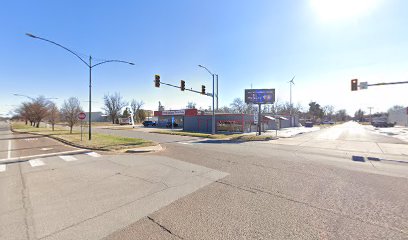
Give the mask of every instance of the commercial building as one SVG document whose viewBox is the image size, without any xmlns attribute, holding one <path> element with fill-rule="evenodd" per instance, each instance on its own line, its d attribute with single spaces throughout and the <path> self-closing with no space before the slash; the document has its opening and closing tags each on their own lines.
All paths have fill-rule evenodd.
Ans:
<svg viewBox="0 0 408 240">
<path fill-rule="evenodd" d="M 388 113 L 388 122 L 390 123 L 394 123 L 399 126 L 408 126 L 408 106 L 407 108 L 403 108 L 396 110 L 390 110 Z"/>
<path fill-rule="evenodd" d="M 154 111 L 154 117 L 157 117 L 157 122 L 156 122 L 158 127 L 166 127 L 166 125 L 171 124 L 172 121 L 178 125 L 178 127 L 183 128 L 184 124 L 184 118 L 187 116 L 197 116 L 199 110 L 195 109 L 183 109 L 181 110 L 170 110 L 158 111 Z"/>
<path fill-rule="evenodd" d="M 197 109 L 186 109 L 184 110 L 154 111 L 154 116 L 158 117 L 158 127 L 164 127 L 170 124 L 173 117 L 176 124 L 181 128 L 186 131 L 208 133 L 212 133 L 212 115 L 201 113 L 199 115 Z M 257 131 L 257 126 L 254 114 L 215 114 L 216 128 L 216 132 L 244 132 L 244 133 Z M 273 116 L 263 115 L 261 121 L 261 131 L 274 130 L 282 128 L 290 127 L 290 118 L 283 116 Z M 298 125 L 298 119 L 296 116 L 294 119 L 295 124 Z"/>
</svg>

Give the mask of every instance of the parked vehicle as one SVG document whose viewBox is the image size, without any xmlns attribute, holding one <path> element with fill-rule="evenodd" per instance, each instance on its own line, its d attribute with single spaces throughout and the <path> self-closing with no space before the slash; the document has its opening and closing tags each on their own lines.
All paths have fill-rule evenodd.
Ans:
<svg viewBox="0 0 408 240">
<path fill-rule="evenodd" d="M 144 127 L 155 126 L 156 126 L 156 122 L 152 121 L 145 121 L 142 123 Z"/>
<path fill-rule="evenodd" d="M 167 122 L 166 127 L 167 128 L 171 128 L 172 127 L 172 123 L 171 122 Z M 173 123 L 173 127 L 178 127 L 178 124 L 174 122 Z"/>
<path fill-rule="evenodd" d="M 395 123 L 389 123 L 385 121 L 374 121 L 376 122 L 372 122 L 371 125 L 378 128 L 379 127 L 394 127 L 395 125 Z"/>
<path fill-rule="evenodd" d="M 131 123 L 131 119 L 129 118 L 119 118 L 118 121 L 119 124 L 122 125 L 130 125 Z"/>
<path fill-rule="evenodd" d="M 309 121 L 306 121 L 305 123 L 305 127 L 313 127 L 313 122 Z"/>
</svg>

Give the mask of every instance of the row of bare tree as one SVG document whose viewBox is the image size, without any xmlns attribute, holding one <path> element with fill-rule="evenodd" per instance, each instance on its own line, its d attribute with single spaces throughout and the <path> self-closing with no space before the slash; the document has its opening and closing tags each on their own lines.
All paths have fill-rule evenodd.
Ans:
<svg viewBox="0 0 408 240">
<path fill-rule="evenodd" d="M 310 102 L 307 110 L 299 104 L 294 105 L 287 102 L 283 102 L 277 101 L 273 104 L 266 104 L 262 105 L 261 111 L 266 114 L 281 115 L 287 116 L 291 114 L 296 115 L 304 119 L 310 119 L 317 122 L 325 120 L 338 121 L 348 121 L 351 117 L 347 113 L 345 109 L 340 109 L 336 111 L 333 106 L 329 105 L 322 106 L 316 102 Z M 245 103 L 243 99 L 239 98 L 235 98 L 232 103 L 228 106 L 224 106 L 219 108 L 218 112 L 223 113 L 238 113 L 253 114 L 257 111 L 258 107 L 257 105 L 249 104 Z M 196 104 L 192 102 L 189 102 L 186 107 L 189 108 L 195 108 Z M 199 109 L 205 111 L 211 111 L 211 106 L 207 109 Z"/>
<path fill-rule="evenodd" d="M 132 99 L 129 107 L 129 103 L 123 99 L 123 97 L 119 93 L 115 92 L 114 94 L 104 94 L 104 106 L 103 108 L 106 114 L 108 115 L 114 125 L 117 122 L 119 117 L 129 117 L 129 110 L 131 110 L 134 116 L 134 122 L 141 122 L 145 120 L 146 116 L 146 112 L 142 108 L 144 104 L 143 100 L 137 101 L 139 100 Z M 125 109 L 122 115 L 122 110 L 128 107 L 131 109 Z"/>
<path fill-rule="evenodd" d="M 26 124 L 30 123 L 30 125 L 39 128 L 41 121 L 47 121 L 52 127 L 53 132 L 56 123 L 61 120 L 67 122 L 67 124 L 70 128 L 70 133 L 72 133 L 72 129 L 74 125 L 78 122 L 78 116 L 82 109 L 79 100 L 76 98 L 72 97 L 67 100 L 65 100 L 60 110 L 55 103 L 49 100 L 42 96 L 37 97 L 28 102 L 24 102 L 16 109 L 17 117 L 25 121 Z"/>
<path fill-rule="evenodd" d="M 77 98 L 73 97 L 65 100 L 60 110 L 55 103 L 40 95 L 39 97 L 35 98 L 30 101 L 24 102 L 16 109 L 17 117 L 25 121 L 26 124 L 30 123 L 31 126 L 38 127 L 42 121 L 47 121 L 52 127 L 53 132 L 55 125 L 58 121 L 66 122 L 70 129 L 70 133 L 72 133 L 72 129 L 78 122 L 78 114 L 83 111 L 81 107 L 80 102 Z M 103 109 L 112 121 L 112 123 L 116 123 L 119 117 L 128 117 L 130 109 L 133 113 L 135 122 L 140 122 L 146 119 L 146 111 L 142 109 L 144 103 L 142 100 L 138 101 L 134 99 L 131 101 L 130 106 L 122 97 L 118 92 L 111 95 L 109 94 L 104 95 L 104 105 Z M 122 111 L 124 107 L 129 107 L 122 115 Z"/>
</svg>

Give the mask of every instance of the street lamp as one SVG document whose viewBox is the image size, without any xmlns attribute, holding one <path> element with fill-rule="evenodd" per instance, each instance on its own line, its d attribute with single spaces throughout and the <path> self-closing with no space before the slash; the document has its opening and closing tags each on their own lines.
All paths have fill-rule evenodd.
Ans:
<svg viewBox="0 0 408 240">
<path fill-rule="evenodd" d="M 29 100 L 35 101 L 35 99 L 29 96 L 21 94 L 12 94 L 15 96 L 25 97 L 31 99 Z M 57 98 L 43 98 L 49 100 L 55 100 L 59 98 Z"/>
<path fill-rule="evenodd" d="M 291 127 L 294 127 L 294 120 L 292 115 L 293 113 L 292 98 L 292 85 L 294 85 L 294 81 L 293 81 L 295 77 L 295 76 L 289 81 L 290 87 L 290 109 Z"/>
<path fill-rule="evenodd" d="M 106 63 L 113 62 L 124 63 L 132 65 L 136 65 L 134 63 L 120 60 L 106 60 L 93 65 L 92 64 L 92 56 L 89 56 L 89 62 L 87 62 L 77 54 L 71 50 L 53 41 L 42 38 L 29 33 L 26 33 L 26 35 L 32 38 L 42 40 L 51 43 L 60 47 L 71 53 L 81 60 L 89 69 L 89 113 L 88 117 L 89 125 L 89 140 L 91 140 L 91 110 L 92 110 L 91 106 L 92 100 L 91 101 L 92 75 L 92 68 L 100 65 Z"/>
<path fill-rule="evenodd" d="M 206 67 L 202 65 L 198 65 L 198 66 L 207 70 L 208 72 L 212 77 L 212 92 L 213 90 L 212 97 L 212 134 L 215 134 L 215 112 L 214 105 L 215 101 L 214 99 L 215 91 L 214 93 L 215 88 L 214 84 L 215 76 L 217 74 L 214 74 Z"/>
</svg>

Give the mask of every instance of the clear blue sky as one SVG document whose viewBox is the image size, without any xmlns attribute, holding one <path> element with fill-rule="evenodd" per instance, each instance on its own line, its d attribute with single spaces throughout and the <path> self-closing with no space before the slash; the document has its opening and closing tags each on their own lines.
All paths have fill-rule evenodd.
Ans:
<svg viewBox="0 0 408 240">
<path fill-rule="evenodd" d="M 159 89 L 153 87 L 154 74 L 160 74 L 162 81 L 178 85 L 181 79 L 186 80 L 186 87 L 199 90 L 202 84 L 207 85 L 207 91 L 211 91 L 211 77 L 204 69 L 198 68 L 198 64 L 204 65 L 220 76 L 220 106 L 229 105 L 235 97 L 243 97 L 245 88 L 272 88 L 276 89 L 277 97 L 280 102 L 289 101 L 289 80 L 296 74 L 292 100 L 305 106 L 312 100 L 324 105 L 334 105 L 336 109 L 345 108 L 352 114 L 358 108 L 375 107 L 374 111 L 385 110 L 395 104 L 407 105 L 408 85 L 370 88 L 364 91 L 350 92 L 350 79 L 355 78 L 372 83 L 382 81 L 408 81 L 408 19 L 407 14 L 408 0 L 362 0 L 246 1 L 186 1 L 9 1 L 3 2 L 0 11 L 2 26 L 0 42 L 0 94 L 0 113 L 5 113 L 25 99 L 11 95 L 16 93 L 34 96 L 58 97 L 57 104 L 72 96 L 78 97 L 86 110 L 88 95 L 88 71 L 85 65 L 65 51 L 48 43 L 26 37 L 27 32 L 55 41 L 79 53 L 101 59 L 120 59 L 135 62 L 135 66 L 120 64 L 108 64 L 95 68 L 93 72 L 93 95 L 95 112 L 101 108 L 103 94 L 118 92 L 127 100 L 136 99 L 145 101 L 147 109 L 156 109 L 159 101 L 168 109 L 184 108 L 188 101 L 196 102 L 199 107 L 209 107 L 211 98 L 163 86 Z"/>
</svg>

